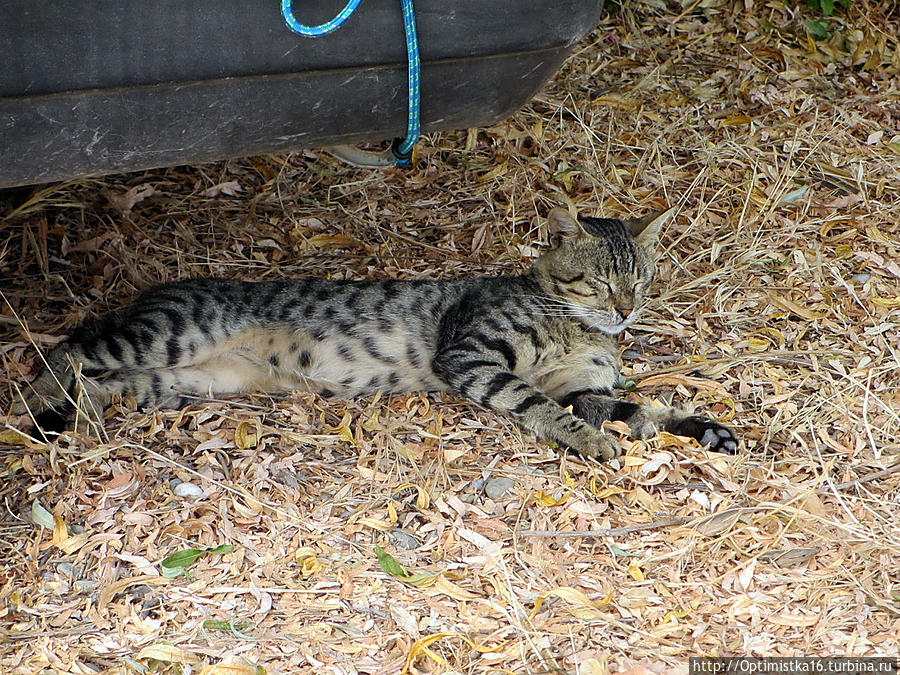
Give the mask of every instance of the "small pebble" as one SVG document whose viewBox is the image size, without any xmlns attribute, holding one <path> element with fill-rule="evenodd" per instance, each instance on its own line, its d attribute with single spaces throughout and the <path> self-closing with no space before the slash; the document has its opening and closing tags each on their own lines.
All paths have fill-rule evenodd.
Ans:
<svg viewBox="0 0 900 675">
<path fill-rule="evenodd" d="M 93 580 L 87 579 L 79 579 L 74 582 L 74 586 L 79 592 L 86 593 L 90 593 L 94 591 L 98 586 L 98 582 Z"/>
<path fill-rule="evenodd" d="M 199 497 L 202 493 L 202 489 L 198 486 L 188 482 L 183 482 L 176 485 L 173 490 L 174 494 L 180 497 Z"/>
<path fill-rule="evenodd" d="M 504 497 L 514 487 L 514 481 L 511 479 L 503 477 L 497 477 L 487 481 L 484 488 L 485 494 L 490 498 L 495 500 Z"/>
<path fill-rule="evenodd" d="M 395 546 L 409 550 L 415 550 L 422 544 L 416 536 L 401 528 L 395 528 L 387 533 L 392 542 Z"/>
<path fill-rule="evenodd" d="M 57 565 L 57 570 L 60 574 L 71 577 L 74 573 L 74 565 L 67 562 L 63 562 Z"/>
<path fill-rule="evenodd" d="M 872 278 L 872 275 L 868 273 L 860 273 L 853 275 L 853 279 L 859 283 L 864 284 Z"/>
</svg>

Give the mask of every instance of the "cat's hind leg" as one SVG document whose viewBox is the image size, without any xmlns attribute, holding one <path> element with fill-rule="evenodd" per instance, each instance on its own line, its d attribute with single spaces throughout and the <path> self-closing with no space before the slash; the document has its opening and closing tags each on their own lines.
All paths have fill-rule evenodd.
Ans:
<svg viewBox="0 0 900 675">
<path fill-rule="evenodd" d="M 255 390 L 273 391 L 282 389 L 271 371 L 250 354 L 243 352 L 233 352 L 220 355 L 203 363 L 171 367 L 143 369 L 121 369 L 89 377 L 74 377 L 62 400 L 54 401 L 52 406 L 30 411 L 34 416 L 37 424 L 44 431 L 62 431 L 79 416 L 86 420 L 101 421 L 103 409 L 117 398 L 132 397 L 140 409 L 157 407 L 178 409 L 186 405 L 189 399 L 186 395 L 211 396 Z"/>
</svg>

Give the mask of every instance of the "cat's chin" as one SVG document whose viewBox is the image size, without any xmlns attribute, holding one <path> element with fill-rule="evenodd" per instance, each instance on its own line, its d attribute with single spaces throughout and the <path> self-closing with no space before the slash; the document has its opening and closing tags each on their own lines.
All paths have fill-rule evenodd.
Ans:
<svg viewBox="0 0 900 675">
<path fill-rule="evenodd" d="M 599 332 L 610 335 L 618 335 L 628 328 L 629 323 L 620 323 L 615 325 L 595 324 L 592 327 Z"/>
</svg>

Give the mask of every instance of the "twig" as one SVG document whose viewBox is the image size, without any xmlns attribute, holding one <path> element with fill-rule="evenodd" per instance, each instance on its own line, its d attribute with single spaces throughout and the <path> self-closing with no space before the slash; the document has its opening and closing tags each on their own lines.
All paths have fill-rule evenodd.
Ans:
<svg viewBox="0 0 900 675">
<path fill-rule="evenodd" d="M 598 537 L 619 536 L 635 532 L 655 530 L 684 524 L 695 519 L 695 517 L 678 517 L 670 519 L 614 528 L 603 528 L 591 530 L 558 531 L 548 530 L 521 530 L 515 533 L 521 536 L 532 537 Z"/>
<path fill-rule="evenodd" d="M 858 486 L 887 476 L 900 471 L 900 460 L 892 465 L 884 469 L 872 473 L 855 480 L 836 484 L 828 488 L 821 488 L 817 490 L 817 494 L 826 494 L 836 490 L 843 490 L 849 488 Z"/>
</svg>

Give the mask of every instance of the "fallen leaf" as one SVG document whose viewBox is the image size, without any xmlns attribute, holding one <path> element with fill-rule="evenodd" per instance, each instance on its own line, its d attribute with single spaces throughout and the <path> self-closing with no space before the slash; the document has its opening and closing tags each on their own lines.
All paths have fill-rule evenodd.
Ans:
<svg viewBox="0 0 900 675">
<path fill-rule="evenodd" d="M 741 508 L 731 508 L 713 514 L 709 516 L 703 517 L 691 523 L 690 527 L 702 534 L 706 536 L 717 536 L 731 529 L 738 519 L 741 512 Z"/>
<path fill-rule="evenodd" d="M 533 620 L 546 600 L 551 597 L 558 597 L 568 603 L 567 610 L 576 617 L 582 619 L 593 619 L 602 618 L 606 614 L 601 609 L 610 602 L 612 597 L 611 593 L 601 600 L 596 602 L 592 601 L 580 590 L 570 587 L 557 587 L 536 599 L 534 608 L 529 616 L 529 620 Z"/>
<path fill-rule="evenodd" d="M 31 512 L 31 519 L 33 523 L 50 530 L 53 530 L 56 524 L 53 514 L 50 512 L 40 504 L 39 500 L 35 499 L 32 503 Z"/>
<path fill-rule="evenodd" d="M 178 551 L 168 556 L 161 562 L 162 572 L 162 576 L 166 578 L 175 578 L 182 575 L 189 576 L 186 568 L 191 565 L 201 556 L 207 554 L 221 554 L 230 552 L 234 550 L 234 546 L 229 544 L 223 544 L 213 548 L 198 549 L 192 548 Z"/>
<path fill-rule="evenodd" d="M 781 568 L 789 568 L 798 567 L 804 565 L 819 553 L 821 549 L 808 547 L 799 547 L 790 549 L 780 549 L 766 552 L 760 555 L 759 559 L 771 562 Z"/>
<path fill-rule="evenodd" d="M 124 193 L 108 196 L 108 200 L 112 206 L 126 215 L 130 213 L 135 205 L 146 199 L 159 193 L 152 184 L 143 184 L 132 187 Z M 80 245 L 76 245 L 72 250 L 98 250 L 96 249 L 82 249 L 78 246 L 88 243 L 83 241 Z"/>
<path fill-rule="evenodd" d="M 185 664 L 195 664 L 200 662 L 200 658 L 194 653 L 171 645 L 163 644 L 155 644 L 142 648 L 135 658 L 138 660 L 147 660 L 151 659 L 163 662 Z"/>
<path fill-rule="evenodd" d="M 376 545 L 375 550 L 379 565 L 384 572 L 395 578 L 411 586 L 424 586 L 433 584 L 436 580 L 436 575 L 427 573 L 412 573 L 406 570 L 396 559 L 381 548 L 380 546 Z"/>
<path fill-rule="evenodd" d="M 213 186 L 201 192 L 199 196 L 210 198 L 222 195 L 231 196 L 235 196 L 243 191 L 243 189 L 237 181 L 228 181 Z"/>
<path fill-rule="evenodd" d="M 248 449 L 257 447 L 259 440 L 258 427 L 245 420 L 239 423 L 235 430 L 235 437 L 234 441 L 237 448 L 242 449 Z"/>
</svg>

